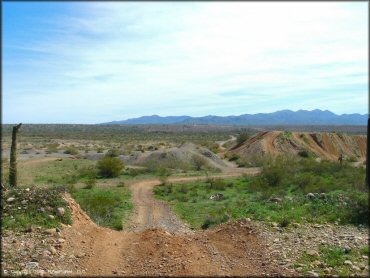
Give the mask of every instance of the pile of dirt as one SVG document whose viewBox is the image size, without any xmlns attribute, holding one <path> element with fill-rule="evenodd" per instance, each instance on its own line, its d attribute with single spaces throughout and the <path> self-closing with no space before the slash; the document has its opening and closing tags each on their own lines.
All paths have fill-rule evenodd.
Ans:
<svg viewBox="0 0 370 278">
<path fill-rule="evenodd" d="M 223 169 L 227 166 L 224 161 L 211 151 L 204 147 L 199 147 L 191 143 L 186 143 L 178 147 L 174 147 L 166 149 L 161 149 L 153 151 L 139 152 L 135 152 L 130 155 L 121 155 L 120 157 L 127 165 L 147 166 L 151 164 L 159 164 L 164 165 L 169 168 L 181 165 L 184 166 L 178 168 L 183 168 L 190 167 L 193 163 L 192 161 L 194 156 L 199 156 L 203 158 L 208 166 L 214 168 Z"/>
<path fill-rule="evenodd" d="M 329 160 L 337 160 L 342 153 L 344 159 L 347 159 L 353 161 L 362 161 L 366 159 L 366 151 L 367 137 L 364 135 L 352 135 L 337 133 L 319 133 L 276 131 L 268 131 L 266 132 L 261 132 L 252 137 L 242 144 L 231 149 L 228 153 L 234 153 L 245 159 L 251 159 L 255 157 L 267 154 L 267 155 L 276 156 L 280 154 L 296 154 L 306 152 L 322 159 Z"/>
</svg>

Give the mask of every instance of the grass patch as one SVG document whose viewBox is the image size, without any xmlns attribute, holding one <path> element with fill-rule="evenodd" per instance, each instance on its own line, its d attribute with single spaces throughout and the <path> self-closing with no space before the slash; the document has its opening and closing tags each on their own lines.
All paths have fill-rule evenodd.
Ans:
<svg viewBox="0 0 370 278">
<path fill-rule="evenodd" d="M 367 245 L 361 248 L 354 248 L 349 251 L 347 251 L 343 248 L 339 246 L 322 246 L 319 250 L 319 257 L 309 255 L 305 253 L 299 258 L 297 260 L 294 265 L 296 267 L 301 264 L 305 265 L 303 266 L 301 272 L 307 274 L 308 271 L 314 271 L 321 275 L 324 275 L 324 269 L 331 266 L 332 270 L 331 275 L 336 275 L 348 277 L 354 272 L 351 268 L 351 265 L 345 264 L 345 261 L 351 261 L 352 263 L 356 262 L 360 262 L 364 265 L 369 264 L 369 261 L 362 258 L 363 255 L 369 256 L 369 249 Z M 313 263 L 318 260 L 324 265 L 321 267 L 317 266 Z"/>
<path fill-rule="evenodd" d="M 60 226 L 60 223 L 71 224 L 71 216 L 69 208 L 64 200 L 61 198 L 60 193 L 66 190 L 63 186 L 59 186 L 57 187 L 52 187 L 44 188 L 32 187 L 28 188 L 22 187 L 14 188 L 4 191 L 2 202 L 3 215 L 2 222 L 2 227 L 5 229 L 9 229 L 19 231 L 27 229 L 30 224 L 34 226 L 40 226 L 46 228 L 51 228 Z M 56 209 L 62 206 L 65 210 L 65 214 L 62 216 L 56 216 Z M 8 198 L 14 198 L 14 201 L 8 202 Z M 49 218 L 49 215 L 54 215 L 53 219 Z"/>
<path fill-rule="evenodd" d="M 98 225 L 111 228 L 117 230 L 122 230 L 125 221 L 127 220 L 133 209 L 133 205 L 130 199 L 131 195 L 129 190 L 125 187 L 117 187 L 113 188 L 102 188 L 82 189 L 78 189 L 71 193 L 72 195 L 82 208 L 90 217 Z"/>
<path fill-rule="evenodd" d="M 165 183 L 154 188 L 155 197 L 168 201 L 178 215 L 192 227 L 196 229 L 207 227 L 233 219 L 247 217 L 258 220 L 278 222 L 282 226 L 288 226 L 290 222 L 306 223 L 323 223 L 338 222 L 342 224 L 362 224 L 367 225 L 369 219 L 368 192 L 364 184 L 365 176 L 365 170 L 345 165 L 341 167 L 337 163 L 325 162 L 317 162 L 312 159 L 306 158 L 298 160 L 290 160 L 280 159 L 265 166 L 261 174 L 255 177 L 246 177 L 235 179 L 198 181 L 184 184 L 171 184 Z M 224 197 L 218 201 L 210 200 L 210 196 L 215 193 L 221 193 Z M 308 192 L 316 194 L 314 198 L 307 197 Z M 278 202 L 269 201 L 272 198 L 279 198 Z"/>
<path fill-rule="evenodd" d="M 76 183 L 77 181 L 94 177 L 93 168 L 96 162 L 92 161 L 83 159 L 69 160 L 71 159 L 64 159 L 61 161 L 51 161 L 47 163 L 41 164 L 31 168 L 25 167 L 20 168 L 20 178 L 22 181 L 22 177 L 30 177 L 34 184 L 49 184 L 54 185 L 70 183 Z"/>
</svg>

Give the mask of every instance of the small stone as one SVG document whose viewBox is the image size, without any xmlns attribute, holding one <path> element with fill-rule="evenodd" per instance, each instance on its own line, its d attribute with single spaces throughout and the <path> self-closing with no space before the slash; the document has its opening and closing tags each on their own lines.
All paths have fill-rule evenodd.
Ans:
<svg viewBox="0 0 370 278">
<path fill-rule="evenodd" d="M 317 251 L 313 250 L 308 250 L 306 253 L 311 256 L 319 256 L 319 253 Z"/>
<path fill-rule="evenodd" d="M 85 256 L 87 254 L 83 253 L 81 253 L 75 256 L 78 258 L 81 258 Z"/>
<path fill-rule="evenodd" d="M 315 199 L 316 198 L 315 194 L 311 193 L 309 193 L 305 196 L 310 199 Z"/>
<path fill-rule="evenodd" d="M 27 200 L 22 200 L 21 203 L 22 205 L 26 205 L 27 204 Z"/>
<path fill-rule="evenodd" d="M 313 271 L 309 271 L 306 273 L 313 277 L 319 277 L 319 274 Z"/>
<path fill-rule="evenodd" d="M 362 258 L 364 259 L 368 259 L 368 256 L 367 255 L 363 255 Z"/>
<path fill-rule="evenodd" d="M 31 190 L 28 188 L 24 189 L 28 192 Z"/>
<path fill-rule="evenodd" d="M 358 266 L 353 265 L 352 264 L 351 269 L 355 271 L 360 271 L 360 268 Z"/>
<path fill-rule="evenodd" d="M 65 241 L 65 239 L 61 238 L 59 238 L 57 239 L 58 243 L 64 243 Z"/>
<path fill-rule="evenodd" d="M 56 233 L 56 229 L 54 228 L 50 228 L 52 229 L 47 229 L 46 228 L 45 233 L 49 234 L 53 234 Z"/>
<path fill-rule="evenodd" d="M 359 267 L 362 271 L 363 270 L 366 268 L 364 264 L 360 264 Z"/>
<path fill-rule="evenodd" d="M 33 262 L 29 262 L 26 264 L 26 268 L 29 269 L 33 269 L 38 267 L 39 266 L 38 262 L 35 262 L 31 261 Z"/>
<path fill-rule="evenodd" d="M 7 202 L 10 203 L 14 201 L 16 199 L 13 197 L 11 197 L 7 199 Z"/>
<path fill-rule="evenodd" d="M 53 215 L 48 215 L 48 218 L 51 220 L 55 218 Z"/>
<path fill-rule="evenodd" d="M 52 245 L 51 247 L 50 245 L 49 250 L 51 253 L 52 255 L 53 253 L 53 255 L 57 253 L 57 251 Z"/>
<path fill-rule="evenodd" d="M 344 265 L 351 265 L 352 267 L 353 263 L 349 260 L 345 260 L 344 263 Z"/>
<path fill-rule="evenodd" d="M 55 213 L 59 216 L 63 216 L 65 213 L 65 209 L 63 207 L 59 207 L 58 209 L 57 207 L 57 212 Z"/>
</svg>

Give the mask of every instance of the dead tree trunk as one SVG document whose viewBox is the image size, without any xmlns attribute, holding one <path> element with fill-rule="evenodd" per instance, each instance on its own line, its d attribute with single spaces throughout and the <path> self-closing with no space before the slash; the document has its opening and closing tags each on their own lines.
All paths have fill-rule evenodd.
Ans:
<svg viewBox="0 0 370 278">
<path fill-rule="evenodd" d="M 20 128 L 22 124 L 21 123 L 13 127 L 12 134 L 12 140 L 10 156 L 9 178 L 9 184 L 14 187 L 17 186 L 17 137 L 18 131 Z"/>
</svg>

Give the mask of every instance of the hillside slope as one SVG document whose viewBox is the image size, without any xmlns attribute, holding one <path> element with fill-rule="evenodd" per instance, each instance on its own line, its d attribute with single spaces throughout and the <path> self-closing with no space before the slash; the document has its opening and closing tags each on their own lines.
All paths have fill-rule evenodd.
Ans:
<svg viewBox="0 0 370 278">
<path fill-rule="evenodd" d="M 305 151 L 323 159 L 333 160 L 337 160 L 342 152 L 345 159 L 351 159 L 359 161 L 365 160 L 366 156 L 366 143 L 367 137 L 364 135 L 351 135 L 335 133 L 318 133 L 296 132 L 268 131 L 266 132 L 261 132 L 251 138 L 239 146 L 233 148 L 228 152 L 238 154 L 239 156 L 247 159 L 266 154 L 274 156 L 281 154 L 297 154 L 301 151 Z"/>
</svg>

